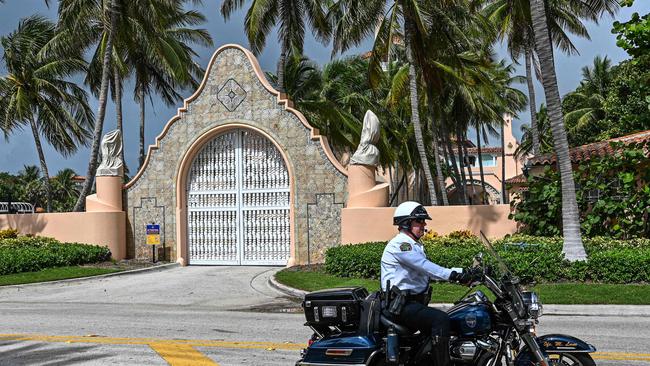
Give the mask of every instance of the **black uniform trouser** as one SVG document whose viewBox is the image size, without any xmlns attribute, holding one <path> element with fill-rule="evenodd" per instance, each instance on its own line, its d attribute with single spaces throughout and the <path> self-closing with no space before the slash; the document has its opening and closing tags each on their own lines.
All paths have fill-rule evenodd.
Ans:
<svg viewBox="0 0 650 366">
<path fill-rule="evenodd" d="M 450 322 L 448 314 L 441 310 L 429 307 L 419 302 L 410 301 L 405 304 L 399 317 L 399 322 L 411 329 L 416 329 L 423 333 L 423 334 L 436 336 L 449 337 L 450 331 Z"/>
</svg>

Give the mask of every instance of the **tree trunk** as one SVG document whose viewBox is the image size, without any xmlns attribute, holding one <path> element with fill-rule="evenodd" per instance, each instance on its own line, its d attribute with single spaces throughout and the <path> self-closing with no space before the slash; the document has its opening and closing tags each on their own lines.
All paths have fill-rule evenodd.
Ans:
<svg viewBox="0 0 650 366">
<path fill-rule="evenodd" d="M 480 179 L 483 192 L 482 191 L 481 200 L 482 204 L 487 204 L 490 202 L 486 200 L 487 193 L 484 176 L 484 172 L 482 160 L 482 156 L 481 135 L 481 130 L 478 121 L 476 126 L 477 138 L 477 143 L 478 159 L 480 174 Z"/>
<path fill-rule="evenodd" d="M 440 157 L 440 148 L 438 142 L 438 136 L 440 135 L 440 131 L 437 127 L 436 120 L 434 115 L 433 102 L 433 98 L 431 88 L 427 88 L 428 98 L 428 102 L 430 113 L 431 119 L 432 145 L 434 153 L 434 160 L 436 167 L 436 177 L 440 194 L 442 199 L 442 203 L 445 207 L 449 205 L 448 197 L 446 193 L 444 177 L 442 170 L 441 162 Z"/>
<path fill-rule="evenodd" d="M 124 153 L 125 148 L 124 139 L 123 123 L 122 102 L 121 86 L 122 87 L 120 76 L 116 67 L 114 73 L 115 102 L 116 110 L 116 128 L 120 131 L 120 135 L 122 140 L 122 145 L 123 147 L 120 153 L 120 157 L 123 163 L 124 171 L 127 172 L 128 170 L 126 164 Z"/>
<path fill-rule="evenodd" d="M 139 99 L 140 114 L 139 133 L 139 170 L 143 166 L 145 158 L 145 99 L 145 95 L 143 82 L 140 82 L 138 87 Z"/>
<path fill-rule="evenodd" d="M 458 158 L 459 162 L 460 178 L 460 183 L 457 187 L 462 187 L 462 202 L 465 206 L 469 204 L 468 200 L 467 191 L 467 183 L 464 166 L 465 162 L 465 157 L 463 153 L 463 148 L 462 148 L 460 128 L 458 125 L 456 128 L 456 145 Z"/>
<path fill-rule="evenodd" d="M 277 85 L 279 93 L 287 93 L 284 85 L 284 78 L 286 58 L 287 45 L 283 41 L 280 55 L 277 66 Z"/>
<path fill-rule="evenodd" d="M 403 175 L 402 178 L 397 185 L 396 191 L 395 191 L 390 199 L 389 204 L 389 206 L 393 207 L 392 206 L 395 200 L 396 199 L 397 199 L 401 188 L 405 180 L 406 176 L 407 175 Z"/>
<path fill-rule="evenodd" d="M 47 201 L 46 206 L 46 212 L 51 212 L 52 208 L 52 198 L 50 178 L 49 173 L 46 162 L 41 143 L 39 133 L 35 121 L 30 117 L 30 124 L 34 139 L 39 158 L 41 169 L 43 172 L 46 191 L 46 197 Z"/>
<path fill-rule="evenodd" d="M 432 138 L 432 142 L 433 146 L 436 169 L 436 176 L 438 183 L 443 206 L 448 206 L 449 204 L 448 198 L 445 187 L 444 175 L 442 169 L 440 155 L 440 149 L 437 137 L 435 132 Z"/>
<path fill-rule="evenodd" d="M 562 216 L 564 243 L 563 252 L 569 261 L 586 260 L 586 255 L 581 238 L 579 214 L 568 144 L 561 106 L 561 101 L 558 88 L 553 59 L 551 42 L 548 33 L 545 15 L 545 7 L 544 0 L 530 0 L 531 10 L 538 56 L 540 61 L 542 74 L 542 83 L 544 87 L 548 111 L 554 143 L 554 148 L 557 158 L 557 164 L 560 173 L 562 196 Z"/>
<path fill-rule="evenodd" d="M 443 127 L 443 132 L 445 136 L 445 144 L 447 153 L 450 160 L 453 174 L 452 175 L 452 179 L 456 188 L 456 191 L 460 204 L 464 204 L 464 188 L 462 185 L 461 176 L 458 168 L 460 164 L 457 160 L 451 142 L 451 134 L 447 131 L 446 127 Z M 444 122 L 442 125 L 444 126 Z"/>
<path fill-rule="evenodd" d="M 410 20 L 406 19 L 405 24 L 405 43 L 407 54 L 407 60 L 409 64 L 410 103 L 411 105 L 411 121 L 413 125 L 416 143 L 423 171 L 424 171 L 429 191 L 429 196 L 432 204 L 437 204 L 437 199 L 434 184 L 425 149 L 419 115 L 419 102 L 417 84 L 417 77 L 414 64 L 412 50 L 412 46 L 409 38 L 412 33 L 412 25 Z"/>
<path fill-rule="evenodd" d="M 442 149 L 444 161 L 446 162 L 450 162 L 451 160 L 449 157 L 448 151 L 447 150 L 444 146 L 445 144 L 446 146 L 446 140 L 440 142 L 443 144 L 443 149 Z M 450 173 L 449 177 L 451 180 L 451 185 L 456 186 L 457 186 L 458 182 L 458 178 L 457 177 L 454 173 Z M 451 172 L 454 170 L 450 168 Z M 445 188 L 445 193 L 447 190 L 445 186 Z"/>
<path fill-rule="evenodd" d="M 531 128 L 533 144 L 533 155 L 538 155 L 540 143 L 539 138 L 539 131 L 537 125 L 536 111 L 537 107 L 533 80 L 532 64 L 533 52 L 528 46 L 525 53 L 526 63 L 526 73 L 528 90 L 529 98 L 529 106 L 531 117 Z"/>
<path fill-rule="evenodd" d="M 471 205 L 475 204 L 474 199 L 476 193 L 473 176 L 472 168 L 473 168 L 470 162 L 470 157 L 468 151 L 468 149 L 466 143 L 467 139 L 466 132 L 464 132 L 463 135 L 463 141 L 464 155 L 466 156 L 468 163 L 467 169 L 468 171 L 470 189 L 471 189 L 470 193 L 471 195 L 469 198 L 469 204 Z"/>
<path fill-rule="evenodd" d="M 505 120 L 501 125 L 500 137 L 501 141 L 501 179 L 501 199 L 503 204 L 508 203 L 505 179 L 506 181 L 505 156 L 505 140 L 504 136 L 505 130 L 504 128 Z"/>
<path fill-rule="evenodd" d="M 97 167 L 97 163 L 99 152 L 100 143 L 102 135 L 106 108 L 109 76 L 111 71 L 110 62 L 114 37 L 114 29 L 116 28 L 117 18 L 115 0 L 109 2 L 110 26 L 108 30 L 108 37 L 104 52 L 99 100 L 99 104 L 97 116 L 95 123 L 93 140 L 91 148 L 91 154 L 84 184 L 74 208 L 76 212 L 81 211 L 85 205 L 85 198 L 90 192 L 93 185 Z"/>
</svg>

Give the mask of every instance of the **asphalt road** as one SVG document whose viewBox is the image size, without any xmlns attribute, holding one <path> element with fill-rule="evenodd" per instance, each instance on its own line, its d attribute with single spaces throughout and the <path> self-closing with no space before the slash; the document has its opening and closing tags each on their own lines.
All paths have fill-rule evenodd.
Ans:
<svg viewBox="0 0 650 366">
<path fill-rule="evenodd" d="M 285 297 L 268 286 L 268 277 L 277 269 L 262 267 L 184 267 L 162 271 L 74 282 L 43 285 L 0 288 L 0 365 L 263 365 L 293 365 L 310 334 L 309 329 L 302 326 L 304 318 L 295 301 Z M 542 316 L 539 333 L 565 333 L 574 335 L 596 345 L 599 351 L 595 356 L 598 365 L 614 365 L 621 366 L 650 365 L 650 321 L 648 317 L 624 316 Z"/>
</svg>

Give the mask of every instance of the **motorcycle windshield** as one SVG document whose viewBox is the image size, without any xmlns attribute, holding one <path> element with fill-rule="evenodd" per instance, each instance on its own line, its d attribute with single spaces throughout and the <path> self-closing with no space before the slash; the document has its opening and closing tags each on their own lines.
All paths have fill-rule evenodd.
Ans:
<svg viewBox="0 0 650 366">
<path fill-rule="evenodd" d="M 481 230 L 480 237 L 483 243 L 486 247 L 491 255 L 495 258 L 498 266 L 500 270 L 503 275 L 512 276 L 512 274 L 508 267 L 501 257 L 498 254 L 491 243 L 487 238 Z"/>
</svg>

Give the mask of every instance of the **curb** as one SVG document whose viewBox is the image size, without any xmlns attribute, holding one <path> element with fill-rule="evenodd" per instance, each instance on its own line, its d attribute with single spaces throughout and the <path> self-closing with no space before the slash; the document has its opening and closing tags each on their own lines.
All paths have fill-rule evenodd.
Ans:
<svg viewBox="0 0 650 366">
<path fill-rule="evenodd" d="M 128 275 L 136 275 L 142 273 L 163 271 L 175 268 L 181 265 L 178 263 L 170 263 L 162 265 L 154 266 L 124 271 L 93 276 L 74 278 L 60 280 L 21 284 L 0 286 L 0 291 L 3 289 L 34 287 L 46 285 L 61 284 L 86 281 L 89 280 L 101 279 L 109 277 Z"/>
<path fill-rule="evenodd" d="M 544 315 L 549 316 L 591 316 L 614 317 L 650 317 L 650 305 L 584 305 L 586 304 L 574 305 L 549 304 L 544 306 Z M 287 286 L 278 282 L 273 274 L 269 279 L 269 284 L 279 291 L 284 293 L 290 297 L 297 298 L 302 300 L 308 291 L 298 289 Z M 429 305 L 445 310 L 453 306 L 453 304 L 447 303 L 433 303 Z"/>
<path fill-rule="evenodd" d="M 305 295 L 309 292 L 287 286 L 278 282 L 275 277 L 275 273 L 273 275 L 269 277 L 269 285 L 279 291 L 291 297 L 303 300 Z"/>
</svg>

